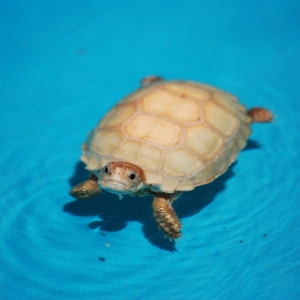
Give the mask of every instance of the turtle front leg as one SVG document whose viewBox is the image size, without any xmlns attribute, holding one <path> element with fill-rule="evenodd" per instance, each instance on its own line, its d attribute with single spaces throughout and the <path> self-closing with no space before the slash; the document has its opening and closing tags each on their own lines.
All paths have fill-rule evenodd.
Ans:
<svg viewBox="0 0 300 300">
<path fill-rule="evenodd" d="M 99 188 L 97 183 L 98 179 L 96 175 L 94 173 L 90 173 L 90 176 L 88 180 L 81 183 L 75 186 L 71 189 L 69 193 L 74 197 L 78 199 L 83 199 L 83 200 L 91 198 L 101 193 L 101 189 Z"/>
<path fill-rule="evenodd" d="M 180 228 L 181 230 L 182 225 L 178 217 L 171 204 L 171 203 L 181 195 L 176 193 L 174 194 L 159 194 L 155 196 L 152 205 L 152 210 L 154 218 L 159 228 L 162 229 L 166 236 L 168 236 L 170 240 L 175 239 L 181 237 L 181 233 Z"/>
</svg>

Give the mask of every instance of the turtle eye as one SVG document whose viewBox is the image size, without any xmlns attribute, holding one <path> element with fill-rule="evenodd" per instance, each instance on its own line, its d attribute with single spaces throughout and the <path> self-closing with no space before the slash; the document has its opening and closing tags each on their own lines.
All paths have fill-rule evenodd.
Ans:
<svg viewBox="0 0 300 300">
<path fill-rule="evenodd" d="M 104 173 L 107 174 L 109 173 L 108 167 L 106 166 L 104 170 Z"/>
<path fill-rule="evenodd" d="M 131 173 L 129 176 L 130 179 L 133 180 L 137 177 L 136 176 L 134 173 Z"/>
</svg>

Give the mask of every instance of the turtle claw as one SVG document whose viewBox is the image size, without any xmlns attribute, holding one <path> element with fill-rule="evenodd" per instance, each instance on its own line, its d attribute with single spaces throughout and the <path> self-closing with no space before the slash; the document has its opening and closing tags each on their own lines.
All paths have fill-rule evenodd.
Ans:
<svg viewBox="0 0 300 300">
<path fill-rule="evenodd" d="M 169 236 L 165 235 L 164 234 L 164 238 L 168 238 L 170 242 L 173 242 L 173 240 L 176 244 L 178 241 L 178 239 L 177 238 L 173 238 Z M 181 235 L 180 238 L 182 239 Z"/>
</svg>

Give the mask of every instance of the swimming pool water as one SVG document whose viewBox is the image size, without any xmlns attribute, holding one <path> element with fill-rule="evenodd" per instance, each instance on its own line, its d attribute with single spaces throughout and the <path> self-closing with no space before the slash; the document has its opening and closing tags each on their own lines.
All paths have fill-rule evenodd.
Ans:
<svg viewBox="0 0 300 300">
<path fill-rule="evenodd" d="M 300 194 L 299 177 L 300 80 L 299 55 L 300 4 L 296 1 L 274 1 L 270 4 L 259 1 L 161 1 L 54 1 L 17 1 L 1 3 L 0 132 L 1 149 L 0 166 L 1 215 L 0 220 L 0 299 L 254 299 L 300 299 L 299 198 Z M 165 239 L 154 223 L 151 213 L 151 198 L 129 198 L 119 201 L 117 196 L 104 192 L 96 199 L 80 202 L 67 195 L 70 187 L 86 179 L 87 173 L 79 161 L 80 147 L 87 134 L 120 98 L 137 88 L 142 77 L 149 74 L 160 75 L 168 79 L 186 79 L 208 83 L 233 93 L 248 107 L 261 106 L 269 108 L 277 116 L 272 124 L 255 124 L 248 145 L 226 174 L 211 183 L 184 194 L 174 205 L 183 225 L 183 239 L 174 244 Z"/>
</svg>

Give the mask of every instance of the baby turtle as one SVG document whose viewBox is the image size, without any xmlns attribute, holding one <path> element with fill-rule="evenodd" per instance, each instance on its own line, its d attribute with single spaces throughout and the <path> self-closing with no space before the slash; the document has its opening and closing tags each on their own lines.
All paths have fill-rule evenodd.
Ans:
<svg viewBox="0 0 300 300">
<path fill-rule="evenodd" d="M 95 196 L 100 193 L 102 189 L 118 195 L 121 199 L 123 195 L 140 196 L 152 195 L 154 198 L 152 208 L 154 218 L 159 228 L 172 240 L 181 236 L 181 223 L 171 204 L 185 191 L 191 191 L 196 187 L 211 182 L 216 178 L 224 173 L 235 160 L 238 154 L 244 147 L 251 132 L 250 125 L 255 122 L 270 122 L 273 117 L 271 112 L 263 108 L 253 108 L 248 111 L 238 100 L 234 95 L 205 84 L 179 80 L 165 81 L 160 77 L 151 76 L 142 80 L 142 87 L 119 102 L 100 122 L 95 129 L 90 132 L 86 141 L 82 148 L 83 154 L 80 159 L 86 164 L 86 169 L 90 171 L 90 179 L 72 188 L 69 194 L 79 199 L 87 199 Z"/>
</svg>

